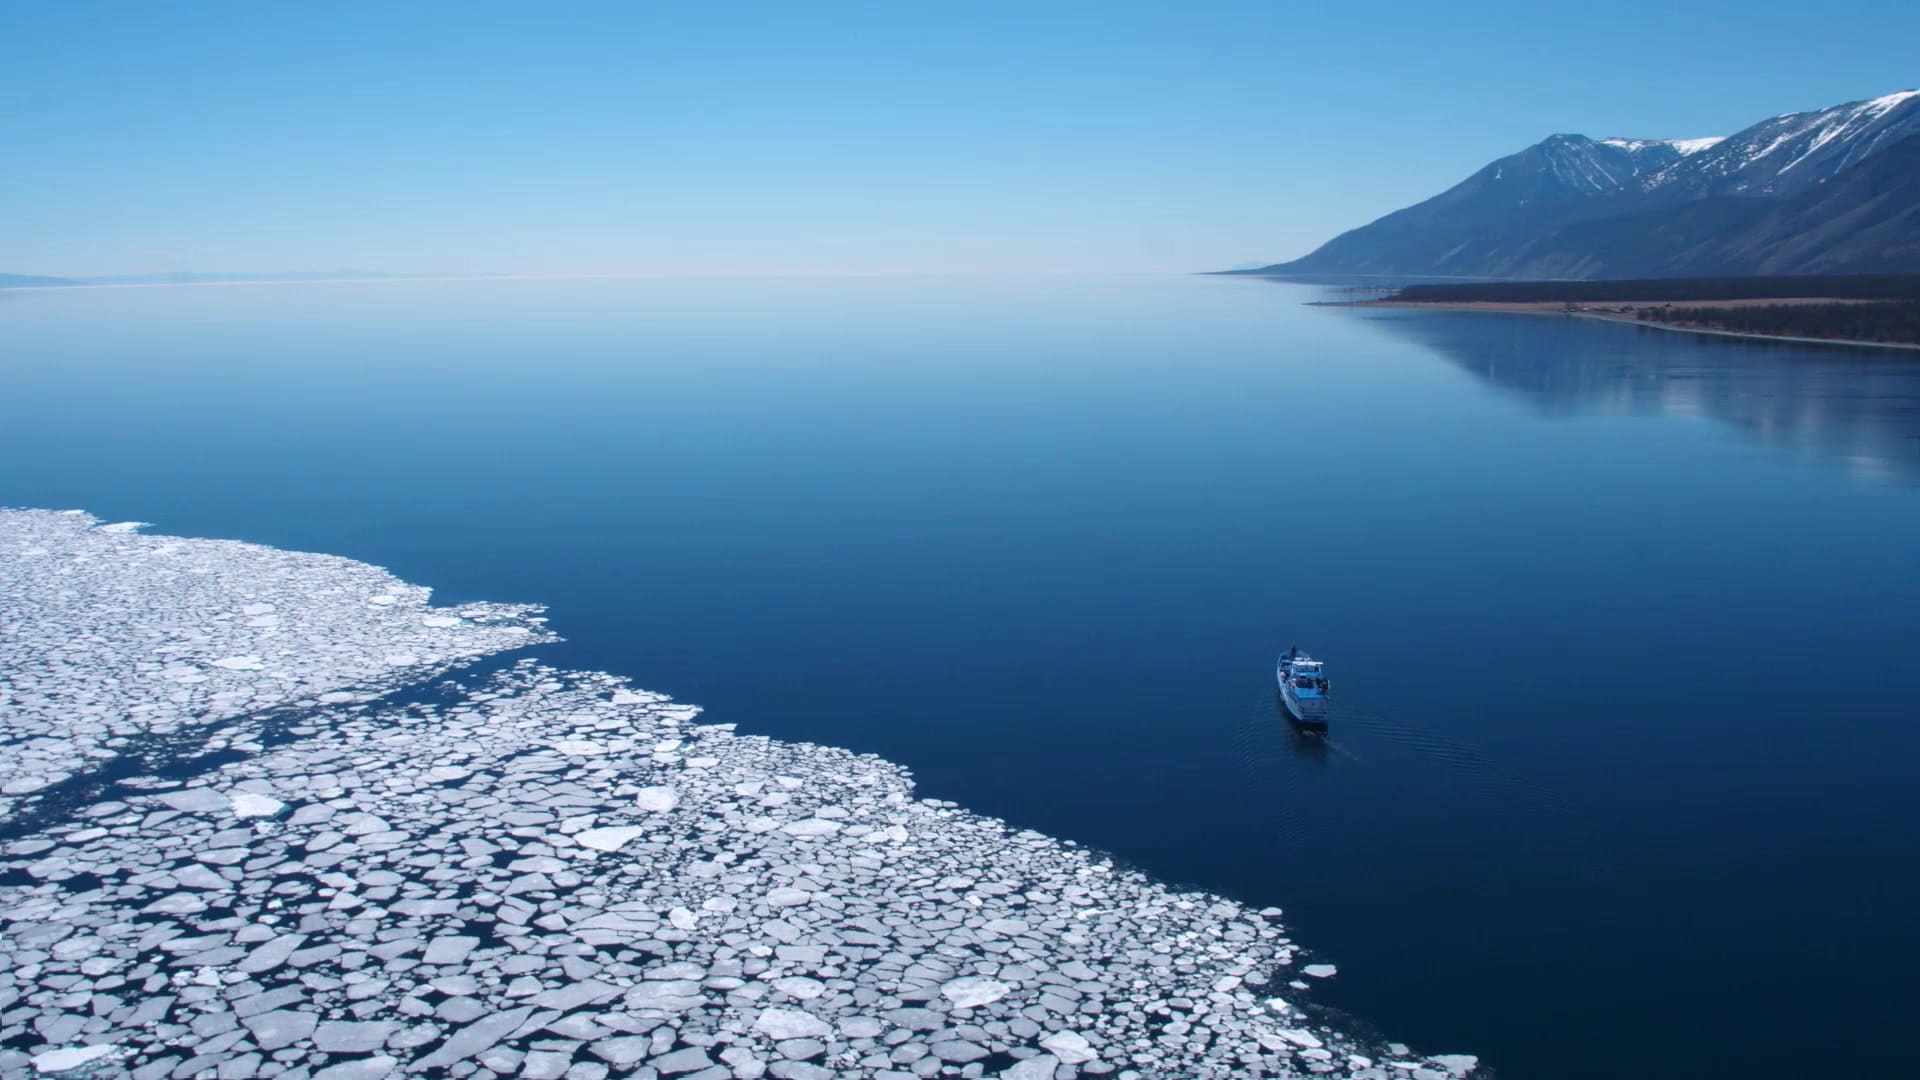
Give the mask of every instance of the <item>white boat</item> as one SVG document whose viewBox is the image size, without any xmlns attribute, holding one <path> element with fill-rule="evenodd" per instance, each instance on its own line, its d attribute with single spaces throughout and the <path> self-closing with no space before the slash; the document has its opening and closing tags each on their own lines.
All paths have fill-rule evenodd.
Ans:
<svg viewBox="0 0 1920 1080">
<path fill-rule="evenodd" d="M 1276 677 L 1281 697 L 1289 714 L 1296 720 L 1308 724 L 1325 724 L 1330 683 L 1325 673 L 1323 662 L 1300 652 L 1295 646 L 1280 657 L 1276 666 Z"/>
</svg>

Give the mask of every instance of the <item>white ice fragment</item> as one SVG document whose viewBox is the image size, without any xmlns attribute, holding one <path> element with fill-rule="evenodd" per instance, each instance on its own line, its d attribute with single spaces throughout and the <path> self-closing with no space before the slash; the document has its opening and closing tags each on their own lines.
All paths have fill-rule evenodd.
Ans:
<svg viewBox="0 0 1920 1080">
<path fill-rule="evenodd" d="M 1479 1060 L 1476 1055 L 1462 1054 L 1442 1054 L 1429 1057 L 1429 1061 L 1440 1066 L 1456 1077 L 1465 1077 L 1477 1068 Z"/>
<path fill-rule="evenodd" d="M 383 1080 L 396 1074 L 399 1068 L 398 1059 L 387 1055 L 377 1055 L 371 1057 L 346 1061 L 325 1067 L 312 1075 L 312 1080 Z"/>
<path fill-rule="evenodd" d="M 285 809 L 286 803 L 272 797 L 251 792 L 240 791 L 230 796 L 232 810 L 235 816 L 242 818 L 270 818 L 278 815 Z"/>
<path fill-rule="evenodd" d="M 227 798 L 210 788 L 198 787 L 162 793 L 157 797 L 159 801 L 176 810 L 191 813 L 216 813 L 226 811 L 232 806 Z"/>
<path fill-rule="evenodd" d="M 1059 1059 L 1049 1054 L 1042 1054 L 1021 1061 L 998 1074 L 1001 1080 L 1052 1080 L 1056 1073 Z"/>
<path fill-rule="evenodd" d="M 421 962 L 430 965 L 453 965 L 462 963 L 473 949 L 479 945 L 478 937 L 459 935 L 449 935 L 433 939 L 428 945 Z"/>
<path fill-rule="evenodd" d="M 800 1010 L 777 1008 L 770 1008 L 762 1011 L 753 1025 L 754 1030 L 776 1040 L 807 1038 L 824 1039 L 831 1037 L 833 1029 L 830 1025 L 811 1014 Z"/>
<path fill-rule="evenodd" d="M 180 885 L 189 888 L 218 891 L 231 891 L 233 884 L 206 866 L 189 865 L 173 869 L 172 874 Z"/>
<path fill-rule="evenodd" d="M 312 1037 L 316 1047 L 324 1053 L 354 1053 L 374 1051 L 383 1047 L 399 1026 L 397 1022 L 387 1021 L 351 1022 L 329 1021 L 320 1024 Z"/>
<path fill-rule="evenodd" d="M 1309 964 L 1300 969 L 1304 975 L 1316 978 L 1328 978 L 1333 976 L 1338 972 L 1335 964 Z"/>
<path fill-rule="evenodd" d="M 306 941 L 306 935 L 284 933 L 258 946 L 236 964 L 237 970 L 249 974 L 256 974 L 276 969 L 283 965 L 292 953 Z"/>
<path fill-rule="evenodd" d="M 1298 1029 L 1281 1029 L 1278 1033 L 1281 1037 L 1299 1046 L 1306 1048 L 1321 1048 L 1324 1044 L 1318 1037 L 1307 1031 Z"/>
<path fill-rule="evenodd" d="M 528 1053 L 523 1062 L 520 1074 L 521 1080 L 563 1080 L 572 1062 L 572 1052 L 534 1050 Z"/>
<path fill-rule="evenodd" d="M 826 985 L 818 980 L 802 976 L 788 976 L 773 980 L 774 988 L 791 997 L 802 1000 L 811 1000 L 819 997 L 826 992 Z"/>
<path fill-rule="evenodd" d="M 265 666 L 261 658 L 256 655 L 237 655 L 216 660 L 212 662 L 214 666 L 233 671 L 256 671 L 263 670 Z"/>
<path fill-rule="evenodd" d="M 207 910 L 208 904 L 189 893 L 174 893 L 153 902 L 140 909 L 143 914 L 161 913 L 166 914 L 193 914 Z"/>
<path fill-rule="evenodd" d="M 646 833 L 643 827 L 630 827 L 609 827 L 584 830 L 573 835 L 573 840 L 580 845 L 597 851 L 608 852 L 616 851 L 632 840 Z"/>
<path fill-rule="evenodd" d="M 839 831 L 841 826 L 836 822 L 818 818 L 810 818 L 790 823 L 780 830 L 789 835 L 799 837 L 815 837 L 831 834 Z"/>
<path fill-rule="evenodd" d="M 115 1053 L 117 1048 L 111 1044 L 93 1045 L 94 1046 L 64 1047 L 43 1052 L 33 1056 L 30 1062 L 36 1071 L 44 1075 L 56 1075 L 80 1068 Z"/>
<path fill-rule="evenodd" d="M 607 747 L 603 744 L 589 740 L 573 739 L 563 739 L 552 744 L 554 748 L 561 753 L 571 756 L 595 756 L 607 753 Z"/>
<path fill-rule="evenodd" d="M 970 976 L 948 981 L 941 986 L 941 994 L 957 1008 L 970 1008 L 992 1003 L 1006 996 L 1012 989 L 1006 984 L 986 977 Z"/>
<path fill-rule="evenodd" d="M 1099 1057 L 1085 1037 L 1074 1031 L 1062 1031 L 1053 1034 L 1040 1041 L 1040 1046 L 1054 1054 L 1064 1064 L 1078 1064 L 1093 1060 Z"/>
<path fill-rule="evenodd" d="M 705 1071 L 713 1067 L 713 1062 L 704 1048 L 697 1046 L 687 1046 L 672 1052 L 652 1058 L 648 1067 L 663 1076 L 670 1076 Z M 717 1070 L 724 1074 L 726 1070 Z"/>
<path fill-rule="evenodd" d="M 240 1022 L 252 1032 L 256 1044 L 264 1051 L 278 1050 L 305 1039 L 313 1033 L 319 1017 L 313 1013 L 288 1009 L 279 1009 L 243 1018 Z"/>
<path fill-rule="evenodd" d="M 669 1012 L 678 1012 L 698 1007 L 703 1001 L 699 983 L 692 980 L 671 979 L 638 983 L 627 992 L 624 1003 L 627 1009 L 652 1009 Z"/>
<path fill-rule="evenodd" d="M 397 601 L 396 597 L 390 594 L 380 594 L 369 597 L 367 602 L 372 605 L 379 606 L 388 606 L 393 604 Z"/>
<path fill-rule="evenodd" d="M 653 812 L 664 812 L 672 810 L 677 805 L 678 799 L 674 789 L 666 786 L 643 787 L 635 796 L 635 803 L 640 809 Z"/>
<path fill-rule="evenodd" d="M 626 1072 L 652 1052 L 652 1040 L 645 1036 L 620 1036 L 599 1040 L 591 1044 L 590 1051 L 595 1056 Z"/>
<path fill-rule="evenodd" d="M 424 616 L 421 621 L 423 626 L 431 628 L 448 628 L 460 626 L 464 620 L 456 616 L 438 614 Z"/>
</svg>

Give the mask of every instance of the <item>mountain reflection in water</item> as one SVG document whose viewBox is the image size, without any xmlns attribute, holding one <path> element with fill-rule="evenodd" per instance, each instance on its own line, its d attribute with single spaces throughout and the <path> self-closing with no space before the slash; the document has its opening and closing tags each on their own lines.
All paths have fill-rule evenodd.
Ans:
<svg viewBox="0 0 1920 1080">
<path fill-rule="evenodd" d="M 1920 481 L 1920 353 L 1839 346 L 1812 346 L 1690 334 L 1565 318 L 1477 312 L 1370 309 L 1360 316 L 1384 331 L 1435 350 L 1451 362 L 1551 414 L 1704 416 L 1733 426 L 1767 443 L 1845 464 L 1856 476 Z"/>
</svg>

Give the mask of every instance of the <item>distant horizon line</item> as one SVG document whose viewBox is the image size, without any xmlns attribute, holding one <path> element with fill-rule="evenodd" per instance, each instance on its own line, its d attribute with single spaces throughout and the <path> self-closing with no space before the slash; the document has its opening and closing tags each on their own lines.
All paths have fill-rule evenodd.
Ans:
<svg viewBox="0 0 1920 1080">
<path fill-rule="evenodd" d="M 1097 270 L 946 270 L 807 272 L 664 272 L 660 271 L 415 273 L 359 271 L 260 273 L 171 273 L 76 276 L 0 273 L 0 291 L 21 291 L 101 289 L 178 288 L 208 286 L 267 286 L 468 281 L 657 280 L 696 279 L 986 277 L 1177 276 L 1202 276 L 1221 272 L 1194 270 L 1125 271 Z"/>
</svg>

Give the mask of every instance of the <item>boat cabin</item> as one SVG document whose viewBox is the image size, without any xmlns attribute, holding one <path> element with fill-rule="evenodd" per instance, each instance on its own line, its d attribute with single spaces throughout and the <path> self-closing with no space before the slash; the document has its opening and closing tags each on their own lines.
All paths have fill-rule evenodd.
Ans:
<svg viewBox="0 0 1920 1080">
<path fill-rule="evenodd" d="M 1325 675 L 1323 661 L 1300 657 L 1292 661 L 1288 667 L 1289 681 L 1291 686 L 1299 696 L 1310 697 L 1325 693 L 1328 688 L 1328 681 Z"/>
</svg>

